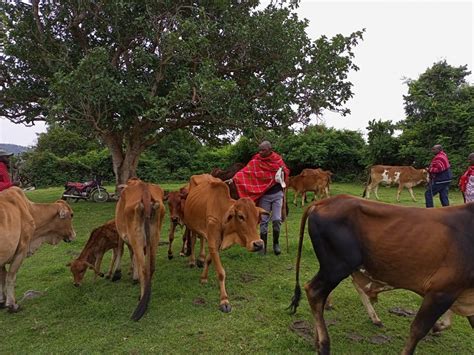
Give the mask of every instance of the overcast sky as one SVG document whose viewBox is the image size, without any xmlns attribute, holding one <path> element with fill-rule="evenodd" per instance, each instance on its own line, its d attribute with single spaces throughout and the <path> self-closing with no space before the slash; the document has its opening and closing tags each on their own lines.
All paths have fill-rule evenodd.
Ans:
<svg viewBox="0 0 474 355">
<path fill-rule="evenodd" d="M 320 119 L 329 126 L 366 132 L 367 122 L 373 119 L 391 120 L 395 122 L 404 118 L 403 95 L 407 93 L 407 87 L 403 78 L 415 79 L 434 63 L 444 59 L 452 66 L 468 65 L 468 69 L 472 72 L 474 55 L 473 44 L 473 19 L 474 11 L 472 1 L 414 1 L 410 0 L 392 1 L 358 1 L 354 0 L 334 1 L 302 0 L 297 13 L 309 20 L 308 34 L 315 39 L 323 35 L 330 37 L 338 33 L 348 35 L 353 32 L 365 28 L 364 38 L 355 49 L 355 63 L 361 70 L 350 74 L 349 79 L 354 85 L 353 90 L 354 96 L 347 105 L 352 110 L 351 115 L 344 117 L 327 111 Z M 43 123 L 32 127 L 10 124 L 6 119 L 0 119 L 0 143 L 10 143 L 29 146 L 36 143 L 36 133 L 45 130 Z M 468 79 L 472 84 L 473 80 L 472 74 Z"/>
</svg>

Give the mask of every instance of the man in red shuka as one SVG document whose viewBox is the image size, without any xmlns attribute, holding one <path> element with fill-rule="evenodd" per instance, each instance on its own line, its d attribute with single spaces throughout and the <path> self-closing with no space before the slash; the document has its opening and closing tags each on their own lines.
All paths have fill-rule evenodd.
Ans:
<svg viewBox="0 0 474 355">
<path fill-rule="evenodd" d="M 9 153 L 6 151 L 2 149 L 0 149 L 0 191 L 2 191 L 12 186 L 16 186 L 20 185 L 16 182 L 12 182 L 9 174 L 10 160 L 9 160 L 13 153 Z"/>
<path fill-rule="evenodd" d="M 234 175 L 233 180 L 240 197 L 249 197 L 260 207 L 271 213 L 273 232 L 273 248 L 275 255 L 279 255 L 281 251 L 279 244 L 280 229 L 282 218 L 283 197 L 284 197 L 283 187 L 276 175 L 280 173 L 278 169 L 282 168 L 284 175 L 286 181 L 289 175 L 289 170 L 280 155 L 272 151 L 271 143 L 267 141 L 263 141 L 259 146 L 259 152 L 250 161 L 246 166 Z M 262 219 L 260 225 L 260 236 L 265 245 L 262 253 L 266 253 L 268 226 L 270 216 L 266 215 L 262 215 Z"/>
</svg>

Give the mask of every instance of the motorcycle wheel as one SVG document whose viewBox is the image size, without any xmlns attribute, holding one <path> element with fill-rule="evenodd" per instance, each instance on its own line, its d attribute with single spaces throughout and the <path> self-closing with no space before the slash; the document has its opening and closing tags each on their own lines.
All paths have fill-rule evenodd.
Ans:
<svg viewBox="0 0 474 355">
<path fill-rule="evenodd" d="M 95 189 L 91 194 L 91 200 L 95 202 L 107 202 L 109 198 L 109 194 L 108 193 L 105 189 L 101 188 L 97 189 Z"/>
<path fill-rule="evenodd" d="M 70 204 L 73 203 L 77 203 L 79 200 L 79 198 L 68 197 L 64 197 L 64 195 L 76 195 L 77 193 L 75 189 L 67 189 L 63 194 L 62 199 L 66 201 L 66 202 Z"/>
</svg>

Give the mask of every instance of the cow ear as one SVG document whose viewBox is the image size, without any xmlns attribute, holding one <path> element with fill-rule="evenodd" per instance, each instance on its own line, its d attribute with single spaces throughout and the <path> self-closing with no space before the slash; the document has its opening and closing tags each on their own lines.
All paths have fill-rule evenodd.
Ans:
<svg viewBox="0 0 474 355">
<path fill-rule="evenodd" d="M 63 219 L 66 218 L 68 210 L 64 208 L 60 208 L 58 212 L 59 214 L 59 218 Z"/>
<path fill-rule="evenodd" d="M 231 207 L 227 212 L 225 216 L 224 217 L 224 223 L 229 223 L 235 215 L 236 213 L 235 207 Z"/>
</svg>

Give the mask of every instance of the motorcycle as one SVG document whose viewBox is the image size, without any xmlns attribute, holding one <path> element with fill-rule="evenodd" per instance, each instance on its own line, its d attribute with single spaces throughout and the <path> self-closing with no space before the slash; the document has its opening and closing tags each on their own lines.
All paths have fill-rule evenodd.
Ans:
<svg viewBox="0 0 474 355">
<path fill-rule="evenodd" d="M 78 182 L 67 182 L 65 185 L 65 191 L 63 192 L 62 199 L 69 202 L 77 202 L 80 200 L 88 200 L 96 202 L 104 202 L 108 201 L 110 197 L 109 194 L 103 186 L 101 186 L 101 182 L 98 178 L 93 180 L 82 183 Z"/>
</svg>

